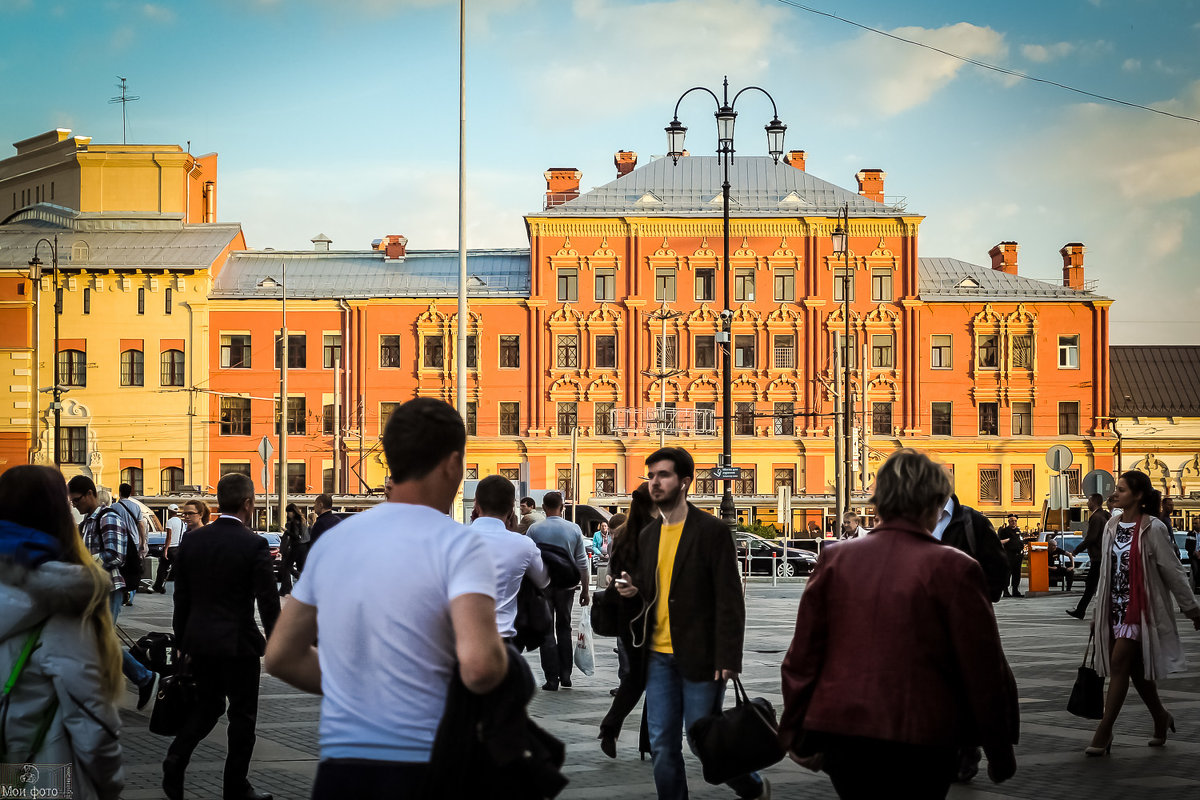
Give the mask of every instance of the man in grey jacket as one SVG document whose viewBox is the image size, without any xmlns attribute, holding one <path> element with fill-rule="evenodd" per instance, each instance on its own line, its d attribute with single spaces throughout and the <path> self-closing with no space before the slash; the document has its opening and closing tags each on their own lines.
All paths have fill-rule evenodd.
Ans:
<svg viewBox="0 0 1200 800">
<path fill-rule="evenodd" d="M 559 687 L 570 688 L 573 659 L 572 612 L 574 588 L 555 588 L 551 586 L 545 590 L 553 619 L 553 625 L 540 649 L 541 662 L 546 681 L 542 688 L 547 691 L 557 691 Z M 536 544 L 558 546 L 575 560 L 580 572 L 582 590 L 580 600 L 581 607 L 589 604 L 590 572 L 582 532 L 578 525 L 562 517 L 564 503 L 560 492 L 550 491 L 544 496 L 542 505 L 547 518 L 530 526 L 526 534 Z"/>
</svg>

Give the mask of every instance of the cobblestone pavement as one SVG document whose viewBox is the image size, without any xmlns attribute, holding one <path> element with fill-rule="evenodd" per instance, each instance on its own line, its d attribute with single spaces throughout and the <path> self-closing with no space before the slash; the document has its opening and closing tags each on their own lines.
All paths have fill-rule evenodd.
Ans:
<svg viewBox="0 0 1200 800">
<path fill-rule="evenodd" d="M 1153 724 L 1132 689 L 1118 725 L 1111 758 L 1084 759 L 1093 723 L 1068 715 L 1064 708 L 1087 640 L 1087 623 L 1068 618 L 1063 611 L 1077 602 L 1078 594 L 1053 592 L 1043 596 L 1002 601 L 996 608 L 1007 655 L 1015 673 L 1020 693 L 1022 721 L 1016 778 L 994 786 L 981 774 L 971 785 L 953 787 L 950 798 L 1054 800 L 1058 798 L 1153 798 L 1157 800 L 1195 800 L 1200 789 L 1200 636 L 1181 616 L 1180 627 L 1192 669 L 1160 683 L 1160 691 L 1180 730 L 1163 749 L 1146 747 Z M 618 743 L 618 760 L 605 758 L 597 745 L 598 723 L 610 704 L 609 689 L 616 685 L 616 658 L 607 639 L 597 639 L 597 674 L 590 678 L 576 674 L 573 689 L 537 694 L 530 707 L 535 720 L 567 744 L 566 773 L 571 781 L 561 798 L 654 797 L 650 760 L 638 760 L 637 748 L 638 710 L 632 714 Z M 280 800 L 307 799 L 316 767 L 319 701 L 265 675 L 262 680 L 257 743 L 250 779 Z M 802 582 L 774 587 L 766 581 L 750 583 L 747 594 L 748 616 L 744 681 L 751 696 L 764 696 L 780 706 L 779 666 L 790 640 Z M 147 732 L 148 713 L 135 712 L 132 691 L 124 698 L 122 742 L 126 752 L 127 800 L 159 799 L 160 764 L 169 740 Z M 186 776 L 188 798 L 219 798 L 225 739 L 224 720 L 197 751 Z M 786 762 L 767 770 L 776 798 L 834 798 L 828 778 Z M 121 624 L 136 637 L 149 630 L 170 630 L 170 597 L 141 595 L 121 615 Z M 696 761 L 688 753 L 689 779 L 693 798 L 732 798 L 732 792 L 703 783 Z M 530 660 L 538 683 L 542 675 L 535 653 Z"/>
</svg>

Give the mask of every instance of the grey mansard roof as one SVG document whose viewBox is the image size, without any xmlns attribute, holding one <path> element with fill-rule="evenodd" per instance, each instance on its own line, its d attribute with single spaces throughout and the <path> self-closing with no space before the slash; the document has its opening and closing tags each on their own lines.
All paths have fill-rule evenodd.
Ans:
<svg viewBox="0 0 1200 800">
<path fill-rule="evenodd" d="M 994 269 L 951 258 L 921 257 L 918 261 L 919 293 L 921 300 L 951 302 L 1104 300 L 1108 299 L 1089 291 L 1074 290 L 1058 284 L 1005 273 Z"/>
<path fill-rule="evenodd" d="M 282 297 L 280 287 L 258 286 L 265 278 L 281 281 L 286 262 L 287 298 L 326 299 L 455 297 L 458 291 L 459 257 L 457 250 L 410 251 L 403 259 L 385 260 L 383 251 L 289 251 L 258 250 L 234 252 L 215 280 L 210 296 L 216 298 Z M 472 297 L 529 297 L 531 282 L 529 249 L 468 250 L 468 294 Z"/>
<path fill-rule="evenodd" d="M 559 217 L 586 216 L 615 214 L 641 216 L 718 216 L 722 213 L 721 190 L 724 170 L 716 156 L 684 156 L 675 165 L 669 157 L 655 159 L 608 183 L 581 193 L 579 197 L 531 215 Z M 777 166 L 769 156 L 735 156 L 730 171 L 731 195 L 730 216 L 833 215 L 848 203 L 851 216 L 908 215 L 901 204 L 880 203 L 781 162 Z"/>
</svg>

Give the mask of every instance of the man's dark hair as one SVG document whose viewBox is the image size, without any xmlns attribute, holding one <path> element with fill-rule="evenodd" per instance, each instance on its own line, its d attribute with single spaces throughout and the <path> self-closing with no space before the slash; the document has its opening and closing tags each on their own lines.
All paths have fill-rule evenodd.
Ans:
<svg viewBox="0 0 1200 800">
<path fill-rule="evenodd" d="M 515 501 L 516 491 L 511 481 L 498 475 L 490 475 L 480 480 L 476 488 L 475 499 L 480 511 L 483 515 L 503 517 L 513 511 Z"/>
<path fill-rule="evenodd" d="M 249 477 L 239 473 L 230 473 L 221 477 L 217 485 L 217 497 L 219 510 L 223 513 L 235 514 L 240 511 L 248 498 L 252 498 L 255 493 L 253 481 Z"/>
<path fill-rule="evenodd" d="M 94 482 L 91 478 L 84 475 L 76 475 L 69 480 L 67 484 L 67 489 L 69 494 L 76 494 L 85 495 L 90 492 L 95 494 L 97 490 Z"/>
<path fill-rule="evenodd" d="M 673 463 L 675 474 L 681 479 L 694 479 L 695 467 L 693 458 L 686 450 L 676 447 L 664 447 L 653 452 L 645 461 L 646 466 L 665 460 L 669 460 Z"/>
<path fill-rule="evenodd" d="M 564 503 L 563 498 L 561 493 L 557 491 L 548 491 L 543 497 L 542 505 L 544 510 L 556 510 L 564 507 Z"/>
<path fill-rule="evenodd" d="M 520 503 L 523 504 L 528 505 L 532 507 L 536 507 L 537 505 L 536 501 L 532 497 L 526 496 L 521 498 Z"/>
<path fill-rule="evenodd" d="M 315 498 L 315 502 L 320 502 L 326 509 L 332 509 L 332 496 L 326 493 L 322 493 Z"/>
<path fill-rule="evenodd" d="M 132 494 L 132 486 L 128 483 L 121 483 L 118 488 L 119 498 L 123 499 L 130 498 Z"/>
<path fill-rule="evenodd" d="M 385 425 L 382 438 L 383 448 L 393 482 L 400 483 L 425 477 L 451 454 L 465 452 L 466 434 L 464 423 L 455 409 L 444 401 L 432 398 L 418 397 L 402 404 L 394 410 Z"/>
<path fill-rule="evenodd" d="M 1104 497 L 1099 493 L 1094 493 L 1089 495 L 1088 502 L 1094 503 L 1098 506 L 1102 507 L 1105 501 Z"/>
</svg>

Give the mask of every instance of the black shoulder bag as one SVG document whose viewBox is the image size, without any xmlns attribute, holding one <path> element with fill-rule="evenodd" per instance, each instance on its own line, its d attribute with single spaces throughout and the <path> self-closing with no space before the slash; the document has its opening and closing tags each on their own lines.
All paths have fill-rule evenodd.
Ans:
<svg viewBox="0 0 1200 800">
<path fill-rule="evenodd" d="M 1083 661 L 1078 669 L 1078 674 L 1067 704 L 1067 711 L 1073 715 L 1087 719 L 1102 719 L 1104 714 L 1104 680 L 1094 668 L 1095 657 L 1094 630 L 1089 638 Z M 1091 665 L 1089 665 L 1088 654 L 1091 650 Z"/>
</svg>

